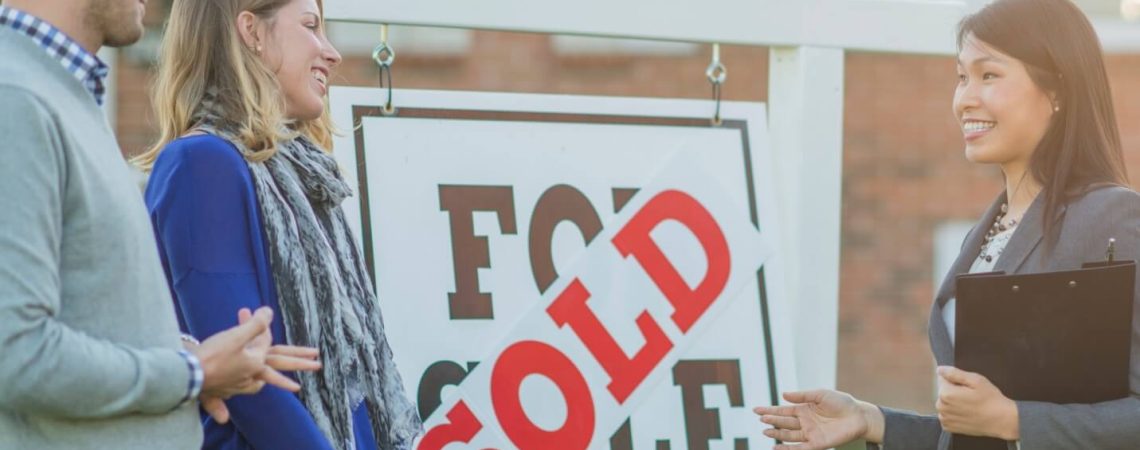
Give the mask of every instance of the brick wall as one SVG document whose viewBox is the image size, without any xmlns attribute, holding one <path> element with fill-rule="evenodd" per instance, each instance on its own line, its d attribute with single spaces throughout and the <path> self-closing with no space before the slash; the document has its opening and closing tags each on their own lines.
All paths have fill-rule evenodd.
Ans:
<svg viewBox="0 0 1140 450">
<path fill-rule="evenodd" d="M 932 411 L 933 365 L 926 338 L 926 324 L 933 291 L 933 227 L 948 220 L 974 220 L 1001 189 L 1000 176 L 995 167 L 973 167 L 963 159 L 962 140 L 949 109 L 956 79 L 953 58 L 852 53 L 847 56 L 841 277 L 840 282 L 839 387 L 867 400 L 924 411 Z M 685 98 L 708 98 L 711 92 L 703 74 L 709 58 L 707 47 L 688 56 L 562 55 L 553 50 L 548 36 L 515 33 L 475 32 L 468 53 L 432 56 L 401 53 L 393 71 L 396 87 Z M 119 93 L 117 130 L 125 155 L 139 153 L 154 139 L 147 92 L 151 70 L 122 58 L 117 70 Z M 1109 67 L 1131 173 L 1140 173 L 1140 55 L 1109 57 Z M 727 100 L 764 101 L 767 97 L 767 52 L 766 48 L 724 47 L 721 56 L 730 73 L 723 97 Z M 369 59 L 356 57 L 347 59 L 334 79 L 334 84 L 376 86 L 377 70 Z"/>
</svg>

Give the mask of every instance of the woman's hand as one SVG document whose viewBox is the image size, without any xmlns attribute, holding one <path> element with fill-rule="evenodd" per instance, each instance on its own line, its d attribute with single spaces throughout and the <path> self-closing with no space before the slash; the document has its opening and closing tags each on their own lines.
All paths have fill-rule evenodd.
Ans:
<svg viewBox="0 0 1140 450">
<path fill-rule="evenodd" d="M 784 442 L 801 443 L 798 445 L 776 445 L 773 450 L 820 450 L 835 447 L 862 438 L 872 442 L 881 442 L 884 428 L 884 419 L 880 410 L 873 405 L 858 400 L 846 393 L 829 390 L 784 393 L 784 399 L 796 405 L 761 407 L 754 408 L 754 412 L 761 416 L 761 421 L 774 427 L 763 432 L 767 436 Z"/>
<path fill-rule="evenodd" d="M 1019 440 L 1019 416 L 1016 403 L 1002 394 L 998 388 L 982 375 L 965 371 L 949 366 L 942 366 L 937 368 L 939 388 L 938 400 L 936 405 L 938 416 L 944 430 L 948 432 L 973 436 L 992 437 L 1010 441 Z"/>
</svg>

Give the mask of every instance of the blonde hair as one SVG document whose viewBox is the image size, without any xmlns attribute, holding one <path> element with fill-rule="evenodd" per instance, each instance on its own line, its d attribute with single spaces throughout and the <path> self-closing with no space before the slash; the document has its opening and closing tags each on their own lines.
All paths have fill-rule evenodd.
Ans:
<svg viewBox="0 0 1140 450">
<path fill-rule="evenodd" d="M 148 150 L 131 160 L 144 171 L 149 171 L 163 148 L 197 126 L 195 114 L 200 109 L 209 89 L 216 89 L 216 109 L 223 122 L 249 151 L 243 157 L 252 162 L 265 161 L 276 153 L 277 142 L 295 138 L 299 132 L 326 149 L 330 149 L 333 128 L 327 112 L 317 119 L 292 124 L 292 132 L 285 126 L 291 123 L 285 115 L 286 106 L 276 76 L 242 40 L 234 20 L 243 11 L 248 11 L 271 24 L 276 13 L 291 0 L 174 0 L 161 45 L 157 76 L 152 89 L 153 104 L 160 132 L 157 142 Z"/>
</svg>

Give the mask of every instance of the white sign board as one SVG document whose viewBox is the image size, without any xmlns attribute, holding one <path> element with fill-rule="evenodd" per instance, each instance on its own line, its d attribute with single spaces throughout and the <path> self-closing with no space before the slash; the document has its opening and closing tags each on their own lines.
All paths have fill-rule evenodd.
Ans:
<svg viewBox="0 0 1140 450">
<path fill-rule="evenodd" d="M 390 342 L 407 391 L 415 397 L 428 429 L 417 448 L 576 448 L 655 449 L 665 442 L 673 448 L 706 449 L 771 448 L 750 407 L 778 403 L 778 392 L 796 388 L 786 300 L 783 295 L 771 161 L 763 104 L 730 102 L 722 105 L 723 127 L 709 126 L 710 102 L 461 92 L 395 91 L 397 115 L 381 115 L 384 90 L 334 87 L 330 95 L 333 118 L 346 132 L 335 141 L 336 157 L 359 195 L 344 204 L 373 272 Z"/>
<path fill-rule="evenodd" d="M 545 2 L 511 0 L 325 0 L 326 17 L 330 20 L 584 35 L 679 41 L 771 46 L 815 46 L 862 50 L 936 54 L 951 54 L 954 50 L 955 27 L 968 9 L 962 0 L 588 0 Z"/>
</svg>

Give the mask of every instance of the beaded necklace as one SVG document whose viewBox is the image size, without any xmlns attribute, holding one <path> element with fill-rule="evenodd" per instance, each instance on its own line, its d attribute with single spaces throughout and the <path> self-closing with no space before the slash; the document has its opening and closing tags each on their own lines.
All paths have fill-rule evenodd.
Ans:
<svg viewBox="0 0 1140 450">
<path fill-rule="evenodd" d="M 983 259 L 988 263 L 1001 254 L 1001 250 L 996 251 L 991 254 L 989 251 L 996 237 L 1009 230 L 1011 230 L 1017 226 L 1020 221 L 1016 218 L 1012 219 L 1007 223 L 1002 223 L 1008 213 L 1008 203 L 1003 203 L 993 223 L 984 238 L 978 258 Z"/>
</svg>

